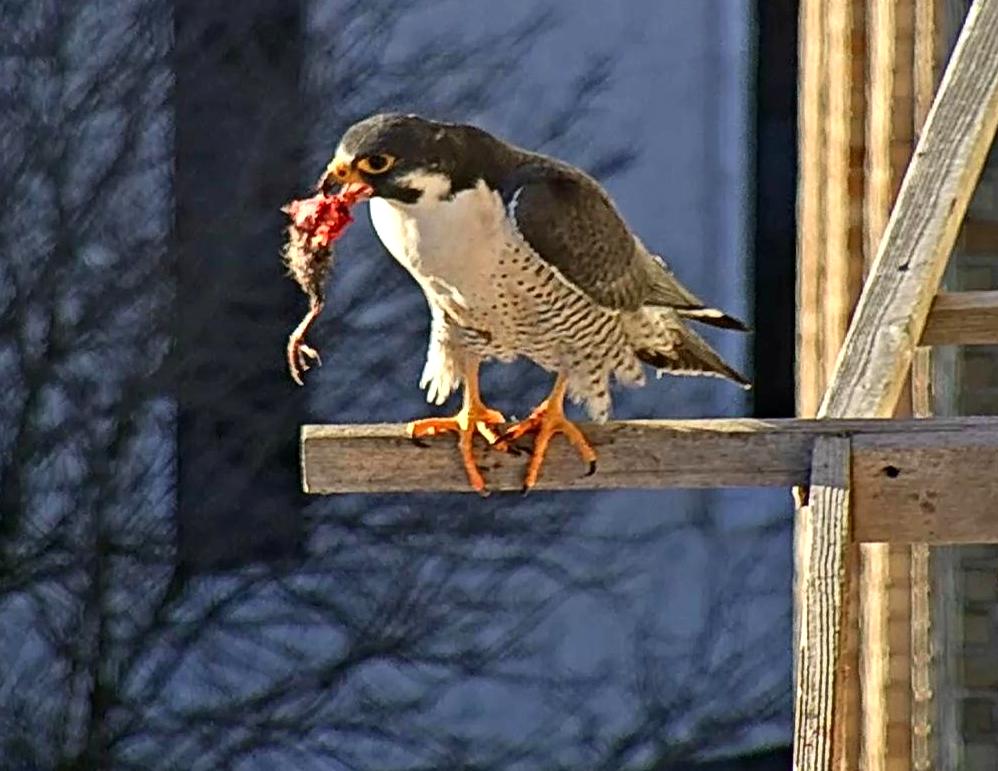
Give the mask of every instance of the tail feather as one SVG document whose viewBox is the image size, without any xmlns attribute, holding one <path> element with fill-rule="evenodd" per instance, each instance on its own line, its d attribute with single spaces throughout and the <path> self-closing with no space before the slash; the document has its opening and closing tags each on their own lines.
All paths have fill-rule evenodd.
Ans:
<svg viewBox="0 0 998 771">
<path fill-rule="evenodd" d="M 680 324 L 673 328 L 674 337 L 670 343 L 659 348 L 647 346 L 639 347 L 635 352 L 639 359 L 656 368 L 678 375 L 712 375 L 726 378 L 745 388 L 751 388 L 751 382 L 723 361 L 719 354 L 711 348 L 709 344 L 692 330 Z"/>
<path fill-rule="evenodd" d="M 678 315 L 714 327 L 745 332 L 749 331 L 749 327 L 740 320 L 716 309 L 705 307 L 701 308 L 677 308 Z"/>
<path fill-rule="evenodd" d="M 715 327 L 740 331 L 748 331 L 748 327 L 741 321 L 720 311 L 706 306 L 702 300 L 681 284 L 664 261 L 657 255 L 648 254 L 648 268 L 650 283 L 650 292 L 645 301 L 650 306 L 674 308 L 681 316 Z"/>
</svg>

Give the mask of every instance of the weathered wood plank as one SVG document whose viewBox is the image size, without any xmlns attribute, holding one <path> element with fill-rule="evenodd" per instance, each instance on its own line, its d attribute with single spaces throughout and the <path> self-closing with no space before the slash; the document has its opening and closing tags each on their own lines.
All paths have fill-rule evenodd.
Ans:
<svg viewBox="0 0 998 771">
<path fill-rule="evenodd" d="M 911 660 L 910 664 L 911 708 L 911 767 L 917 771 L 929 770 L 933 767 L 933 728 L 936 723 L 933 713 L 934 684 L 933 680 L 935 652 L 932 637 L 933 618 L 931 613 L 932 593 L 932 564 L 934 556 L 928 544 L 920 543 L 911 545 L 910 586 L 911 604 L 910 637 Z"/>
<path fill-rule="evenodd" d="M 998 291 L 941 292 L 934 299 L 926 325 L 919 345 L 959 345 L 998 344 Z M 998 251 L 998 240 L 994 248 Z"/>
<path fill-rule="evenodd" d="M 815 0 L 802 6 L 800 36 L 803 52 L 799 102 L 801 106 L 797 332 L 797 415 L 812 417 L 820 405 L 861 291 L 864 272 L 873 258 L 864 247 L 866 211 L 862 192 L 867 185 L 870 134 L 866 122 L 880 116 L 870 110 L 865 75 L 870 37 L 867 32 L 871 0 Z M 795 531 L 795 554 L 807 565 L 807 506 L 800 505 L 808 496 L 802 487 L 793 490 L 798 511 Z M 799 611 L 805 603 L 799 577 L 795 581 L 795 655 L 800 627 Z M 817 69 L 808 55 L 812 48 L 821 55 Z M 858 682 L 848 683 L 854 701 L 858 701 Z"/>
<path fill-rule="evenodd" d="M 559 440 L 553 444 L 539 489 L 594 489 L 752 486 L 789 486 L 810 480 L 813 451 L 817 438 L 852 437 L 853 536 L 860 542 L 927 543 L 998 542 L 998 486 L 993 483 L 998 462 L 998 417 L 916 420 L 766 420 L 639 421 L 583 426 L 600 455 L 600 468 L 594 476 L 585 476 L 573 449 Z M 421 448 L 406 438 L 402 425 L 357 425 L 302 427 L 302 465 L 306 493 L 468 491 L 453 439 L 442 437 Z M 481 449 L 479 456 L 491 490 L 520 490 L 526 458 Z"/>
<path fill-rule="evenodd" d="M 984 160 L 998 124 L 998 2 L 977 2 L 967 21 L 925 125 L 902 185 L 818 413 L 819 417 L 890 417 L 898 409 L 915 351 Z M 904 704 L 895 710 L 891 702 L 890 673 L 891 654 L 908 648 L 909 638 L 900 647 L 890 634 L 891 607 L 888 589 L 892 578 L 892 547 L 868 544 L 862 549 L 860 589 L 863 687 L 863 751 L 860 765 L 873 771 L 885 771 L 889 761 L 899 760 L 902 767 L 910 765 L 910 737 L 900 746 L 896 740 L 907 732 L 893 729 L 899 712 L 911 713 Z M 859 455 L 853 471 L 853 514 L 858 538 L 864 538 L 859 521 L 891 519 L 887 536 L 879 540 L 897 542 L 895 514 L 901 509 L 894 498 L 880 497 L 863 503 L 859 497 Z M 829 660 L 824 665 L 841 671 L 849 661 Z M 820 634 L 833 636 L 837 629 L 826 625 Z M 890 465 L 881 467 L 884 474 L 896 470 Z M 912 540 L 937 540 L 932 534 Z M 858 437 L 852 451 L 860 453 Z"/>
<path fill-rule="evenodd" d="M 857 768 L 859 737 L 858 703 L 855 698 L 857 630 L 852 584 L 858 577 L 857 547 L 850 542 L 850 442 L 848 438 L 827 436 L 816 439 L 807 516 L 809 550 L 800 581 L 804 599 L 796 661 L 794 753 L 793 765 L 796 771 L 850 771 Z"/>
<path fill-rule="evenodd" d="M 599 454 L 598 471 L 587 477 L 575 451 L 561 438 L 552 442 L 537 489 L 589 489 L 735 486 L 760 484 L 787 485 L 807 479 L 812 441 L 808 425 L 825 432 L 831 428 L 802 421 L 719 420 L 715 421 L 626 421 L 604 425 L 582 424 L 582 428 Z M 304 491 L 313 493 L 433 491 L 466 491 L 468 486 L 457 459 L 456 441 L 442 436 L 419 447 L 407 438 L 401 425 L 305 426 L 302 432 Z M 476 442 L 477 456 L 490 490 L 521 490 L 526 458 L 487 450 L 481 442 Z"/>
<path fill-rule="evenodd" d="M 823 363 L 827 323 L 824 314 L 817 312 L 826 294 L 824 267 L 828 261 L 826 236 L 827 186 L 827 145 L 826 136 L 828 104 L 826 58 L 826 13 L 824 0 L 800 0 L 800 65 L 798 101 L 799 125 L 798 233 L 797 246 L 797 388 L 797 415 L 812 416 L 819 405 L 831 368 Z"/>
<path fill-rule="evenodd" d="M 538 486 L 542 489 L 588 489 L 756 486 L 785 486 L 808 483 L 812 446 L 816 436 L 884 436 L 883 446 L 890 446 L 896 435 L 899 445 L 907 446 L 906 436 L 960 437 L 972 432 L 998 434 L 998 417 L 960 417 L 925 420 L 816 420 L 795 419 L 644 420 L 612 422 L 604 425 L 581 424 L 600 455 L 598 472 L 589 478 L 568 443 L 555 439 Z M 306 493 L 435 491 L 466 491 L 467 485 L 457 460 L 456 443 L 449 437 L 436 438 L 421 448 L 408 439 L 401 424 L 307 425 L 302 428 L 301 441 L 303 482 Z M 519 490 L 526 461 L 524 457 L 490 451 L 479 444 L 479 458 L 493 490 Z"/>
<path fill-rule="evenodd" d="M 853 494 L 854 498 L 854 533 L 858 540 L 876 542 L 981 543 L 998 542 L 998 485 L 995 478 L 998 465 L 998 435 L 990 431 L 969 430 L 962 436 L 951 435 L 909 434 L 889 438 L 867 434 L 854 436 Z M 886 510 L 885 516 L 875 512 L 878 508 Z"/>
<path fill-rule="evenodd" d="M 797 360 L 797 414 L 810 416 L 816 412 L 863 285 L 863 197 L 855 194 L 864 187 L 864 115 L 866 102 L 864 76 L 865 0 L 804 0 L 801 11 L 801 71 L 799 97 L 800 141 L 798 228 L 798 307 L 810 311 L 798 313 Z"/>
<path fill-rule="evenodd" d="M 850 415 L 887 416 L 893 410 L 904 385 L 914 348 L 921 335 L 975 184 L 998 125 L 998 1 L 978 0 L 970 11 L 922 133 L 872 269 L 849 330 L 819 414 L 830 418 Z"/>
<path fill-rule="evenodd" d="M 923 598 L 913 596 L 912 646 L 921 647 L 923 654 L 913 657 L 913 771 L 956 768 L 962 765 L 963 745 L 962 694 L 958 694 L 963 662 L 962 629 L 962 608 L 957 587 L 958 547 L 923 547 L 927 559 Z M 964 18 L 971 0 L 920 0 L 933 8 L 935 28 L 935 41 L 927 40 L 925 45 L 934 47 L 934 62 L 925 65 L 925 83 L 921 86 L 922 102 L 931 101 L 935 78 L 937 82 Z M 932 352 L 932 409 L 951 415 L 956 405 L 958 352 L 950 348 L 922 349 Z M 998 248 L 998 231 L 978 227 L 969 211 L 961 229 L 956 248 L 964 255 L 978 254 Z"/>
<path fill-rule="evenodd" d="M 908 636 L 891 635 L 891 630 L 908 623 L 907 574 L 900 575 L 891 570 L 907 552 L 907 545 L 864 544 L 859 556 L 858 596 L 860 640 L 858 662 L 862 687 L 860 767 L 873 771 L 887 771 L 889 767 L 910 768 L 910 726 L 908 666 L 905 662 L 909 654 Z M 869 23 L 868 90 L 865 210 L 865 253 L 869 268 L 875 257 L 914 146 L 914 6 L 910 0 L 869 0 Z M 895 407 L 895 417 L 909 416 L 912 404 L 906 389 Z M 887 663 L 903 662 L 896 670 Z"/>
</svg>

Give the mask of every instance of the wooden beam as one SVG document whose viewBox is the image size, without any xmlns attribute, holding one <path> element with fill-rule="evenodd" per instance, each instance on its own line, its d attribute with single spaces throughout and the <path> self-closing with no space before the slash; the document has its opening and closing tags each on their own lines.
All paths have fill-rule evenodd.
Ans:
<svg viewBox="0 0 998 771">
<path fill-rule="evenodd" d="M 913 159 L 906 174 L 819 411 L 819 417 L 891 417 L 901 405 L 914 354 L 998 123 L 998 2 L 979 0 L 971 11 L 920 136 Z M 904 706 L 892 699 L 891 664 L 895 656 L 906 657 L 911 637 L 892 637 L 893 610 L 890 590 L 896 578 L 907 583 L 910 573 L 910 552 L 882 545 L 866 545 L 862 551 L 860 586 L 861 630 L 861 666 L 863 686 L 863 748 L 860 765 L 873 771 L 886 771 L 888 765 L 911 766 L 910 688 L 903 688 Z M 895 515 L 912 502 L 926 513 L 939 510 L 934 501 L 918 497 L 875 496 L 862 504 L 858 490 L 862 476 L 858 462 L 853 468 L 853 511 L 857 538 L 868 539 L 861 526 L 889 511 Z M 899 542 L 897 522 L 892 522 L 876 540 Z M 904 472 L 891 463 L 883 463 L 883 478 L 899 478 Z M 921 521 L 915 540 L 934 541 L 932 530 Z M 852 662 L 842 660 L 825 664 L 840 669 Z M 945 514 L 946 524 L 964 508 Z M 885 174 L 876 187 L 885 194 Z M 877 237 L 875 218 L 869 241 Z M 874 104 L 872 110 L 885 110 L 884 104 Z M 858 458 L 859 438 L 852 447 Z M 822 631 L 833 635 L 833 627 Z"/>
<path fill-rule="evenodd" d="M 998 487 L 993 481 L 998 462 L 998 417 L 919 420 L 757 420 L 639 421 L 583 426 L 601 456 L 598 472 L 586 477 L 574 451 L 563 441 L 554 442 L 539 485 L 539 489 L 590 489 L 751 486 L 786 486 L 809 483 L 816 440 L 831 437 L 852 437 L 853 534 L 858 542 L 998 542 L 998 523 L 992 515 L 998 507 Z M 406 437 L 402 425 L 357 425 L 302 427 L 302 469 L 306 493 L 469 491 L 458 461 L 455 442 L 443 437 L 419 447 Z M 481 448 L 478 456 L 492 490 L 519 490 L 526 458 Z"/>
<path fill-rule="evenodd" d="M 933 732 L 936 722 L 933 718 L 934 685 L 933 680 L 933 659 L 940 654 L 933 650 L 932 631 L 933 620 L 931 611 L 932 593 L 932 569 L 933 557 L 930 547 L 924 543 L 916 543 L 911 545 L 910 566 L 910 660 L 909 679 L 911 690 L 911 764 L 914 769 L 929 769 L 933 767 Z"/>
<path fill-rule="evenodd" d="M 819 414 L 826 417 L 859 416 L 886 416 L 892 413 L 905 382 L 915 346 L 921 337 L 931 305 L 998 124 L 998 1 L 977 0 L 969 13 L 923 131 L 850 328 Z"/>
<path fill-rule="evenodd" d="M 880 446 L 907 446 L 907 434 L 931 435 L 930 443 L 945 435 L 962 436 L 971 431 L 998 434 L 998 417 L 964 417 L 923 420 L 827 420 L 789 419 L 633 420 L 581 426 L 599 454 L 598 472 L 588 477 L 574 450 L 564 441 L 554 440 L 537 487 L 546 490 L 687 487 L 789 486 L 808 483 L 814 439 L 820 436 L 888 436 Z M 416 491 L 468 491 L 453 438 L 439 437 L 420 446 L 408 439 L 402 424 L 304 425 L 301 434 L 301 460 L 305 493 L 397 492 Z M 478 458 L 491 490 L 520 490 L 526 458 L 489 450 L 476 444 Z"/>
<path fill-rule="evenodd" d="M 797 355 L 797 413 L 811 417 L 818 408 L 863 283 L 863 206 L 857 192 L 864 188 L 864 94 L 865 0 L 802 0 L 800 19 L 801 63 L 799 98 L 800 148 L 798 218 Z"/>
<path fill-rule="evenodd" d="M 920 345 L 963 345 L 998 344 L 998 291 L 971 291 L 967 292 L 946 292 L 938 294 L 934 299 L 927 322 L 920 341 Z M 994 248 L 998 255 L 998 241 Z"/>
<path fill-rule="evenodd" d="M 913 7 L 910 0 L 868 0 L 868 56 L 867 79 L 866 175 L 863 201 L 865 208 L 864 256 L 868 265 L 873 262 L 913 148 Z"/>
<path fill-rule="evenodd" d="M 995 475 L 998 464 L 998 433 L 969 429 L 963 436 L 918 434 L 913 433 L 888 439 L 870 434 L 854 436 L 853 484 L 856 540 L 867 542 L 987 543 L 998 541 L 998 486 Z M 878 508 L 886 513 L 875 513 Z"/>
<path fill-rule="evenodd" d="M 797 311 L 797 415 L 812 417 L 820 405 L 862 288 L 863 274 L 869 260 L 864 249 L 864 191 L 868 154 L 866 124 L 869 115 L 866 88 L 868 2 L 864 0 L 803 0 L 801 18 L 800 163 Z M 809 507 L 802 504 L 807 497 L 802 487 L 793 489 L 797 508 L 794 532 L 796 565 L 808 564 Z M 795 673 L 799 668 L 800 611 L 805 603 L 800 573 L 795 573 L 794 594 Z M 854 615 L 845 624 L 856 627 L 856 584 L 853 580 L 845 607 Z M 839 684 L 850 691 L 849 703 L 858 703 L 858 683 L 854 678 Z M 849 720 L 858 720 L 857 710 L 849 711 Z"/>
<path fill-rule="evenodd" d="M 800 68 L 798 98 L 799 150 L 797 269 L 796 303 L 797 307 L 796 384 L 797 415 L 812 416 L 819 405 L 830 371 L 824 363 L 826 329 L 827 325 L 824 315 L 818 312 L 826 293 L 823 268 L 826 263 L 826 153 L 827 93 L 824 86 L 828 81 L 825 65 L 825 0 L 801 0 L 799 33 L 800 47 Z"/>
<path fill-rule="evenodd" d="M 906 544 L 864 544 L 858 553 L 859 661 L 861 693 L 861 736 L 860 767 L 872 771 L 911 767 L 910 713 L 909 548 Z M 866 178 L 865 198 L 865 255 L 868 271 L 876 255 L 914 147 L 914 56 L 915 10 L 913 0 L 869 0 L 869 33 Z M 906 389 L 895 407 L 894 417 L 908 417 L 913 404 Z"/>
<path fill-rule="evenodd" d="M 940 738 L 947 730 L 949 721 L 943 716 L 941 692 L 956 680 L 950 676 L 940 681 L 945 653 L 938 647 L 941 617 L 938 613 L 940 578 L 950 572 L 951 565 L 945 554 L 947 550 L 917 542 L 910 548 L 910 613 L 909 638 L 910 666 L 907 679 L 910 687 L 910 767 L 920 770 L 957 767 L 956 761 L 942 756 Z M 942 1 L 936 0 L 915 0 L 914 71 L 914 105 L 913 126 L 916 138 L 921 133 L 933 101 L 950 48 L 950 41 L 955 40 L 959 27 L 947 35 Z M 912 363 L 912 406 L 915 417 L 928 418 L 940 411 L 948 415 L 947 402 L 952 386 L 957 353 L 953 350 L 935 349 L 925 346 L 926 332 L 931 340 L 936 311 L 947 302 L 937 295 Z M 961 241 L 966 241 L 969 215 L 963 223 Z M 976 325 L 972 324 L 956 324 L 959 333 Z"/>
<path fill-rule="evenodd" d="M 850 439 L 824 435 L 816 440 L 809 502 L 807 506 L 808 554 L 799 580 L 804 601 L 800 620 L 801 630 L 796 655 L 793 768 L 797 771 L 850 771 L 858 766 L 859 742 L 856 689 L 849 686 L 857 680 L 854 652 L 857 644 L 856 609 L 849 607 L 856 596 L 850 586 L 858 577 L 857 549 L 850 540 Z"/>
</svg>

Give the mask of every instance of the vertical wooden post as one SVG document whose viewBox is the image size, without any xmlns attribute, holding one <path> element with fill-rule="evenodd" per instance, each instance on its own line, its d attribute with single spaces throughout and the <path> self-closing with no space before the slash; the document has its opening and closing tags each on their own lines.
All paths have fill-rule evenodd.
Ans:
<svg viewBox="0 0 998 771">
<path fill-rule="evenodd" d="M 869 544 L 861 546 L 860 609 L 860 649 L 862 704 L 862 740 L 861 767 L 874 771 L 911 768 L 911 559 L 910 546 Z M 876 253 L 914 147 L 914 56 L 915 8 L 913 0 L 869 0 L 868 33 L 867 177 L 864 192 L 864 262 L 867 273 Z M 912 414 L 907 388 L 894 413 L 898 417 Z"/>
<path fill-rule="evenodd" d="M 907 172 L 898 204 L 884 228 L 881 207 L 895 195 L 896 125 L 874 121 L 860 153 L 876 172 L 860 188 L 868 197 L 863 243 L 871 245 L 884 236 L 870 268 L 872 274 L 843 343 L 843 351 L 830 378 L 825 366 L 830 340 L 835 342 L 843 307 L 853 308 L 848 295 L 849 278 L 863 257 L 850 238 L 848 164 L 842 165 L 841 139 L 858 120 L 863 131 L 863 112 L 841 96 L 852 91 L 841 82 L 853 73 L 830 67 L 843 59 L 843 18 L 854 37 L 864 24 L 852 3 L 829 3 L 804 7 L 802 38 L 805 51 L 811 34 L 824 36 L 823 61 L 829 68 L 827 81 L 807 79 L 809 60 L 804 57 L 804 83 L 816 84 L 819 93 L 802 96 L 802 159 L 808 159 L 808 142 L 816 139 L 806 119 L 817 99 L 827 129 L 815 152 L 824 160 L 826 188 L 821 192 L 806 166 L 802 171 L 802 211 L 801 224 L 799 405 L 805 415 L 818 383 L 829 382 L 817 414 L 824 417 L 888 417 L 895 413 L 913 358 L 912 344 L 919 338 L 978 172 L 998 121 L 998 2 L 975 0 L 928 123 L 918 158 Z M 912 573 L 911 553 L 876 545 L 865 550 L 861 583 L 862 611 L 863 747 L 861 767 L 877 771 L 911 767 L 910 693 L 911 606 L 918 598 L 908 586 Z M 852 670 L 847 647 L 835 642 L 838 658 L 819 680 L 808 676 L 814 657 L 805 647 L 816 644 L 810 624 L 827 624 L 825 634 L 839 640 L 844 628 L 851 628 L 850 602 L 839 596 L 828 601 L 837 607 L 834 619 L 811 608 L 806 572 L 813 568 L 824 525 L 811 503 L 801 510 L 808 536 L 799 538 L 797 552 L 803 575 L 796 599 L 803 604 L 797 664 L 797 688 L 832 687 L 832 702 L 844 704 L 835 724 L 836 740 L 826 734 L 818 743 L 820 751 L 807 755 L 809 736 L 798 737 L 798 768 L 829 768 L 833 762 L 858 767 L 845 759 L 858 732 L 847 700 L 856 687 L 841 674 Z M 894 117 L 899 97 L 905 100 L 907 116 L 913 115 L 913 41 L 899 47 L 898 18 L 903 14 L 915 28 L 915 9 L 908 3 L 883 4 L 870 0 L 874 46 L 871 59 L 871 107 Z M 820 695 L 799 694 L 798 708 L 828 701 Z M 798 716 L 798 731 L 815 722 L 813 715 Z M 899 50 L 909 63 L 899 68 Z M 910 146 L 911 135 L 896 141 Z M 907 94 L 899 93 L 906 78 Z M 838 588 L 848 592 L 851 581 Z"/>
<path fill-rule="evenodd" d="M 850 585 L 856 581 L 855 549 L 850 543 L 850 440 L 842 437 L 823 437 L 816 440 L 813 456 L 808 520 L 809 546 L 800 579 L 800 591 L 806 599 L 796 655 L 794 768 L 800 771 L 851 771 L 856 768 L 856 737 L 854 729 L 858 704 L 851 696 L 850 683 L 856 682 L 855 657 L 849 654 L 856 649 L 855 597 Z"/>
<path fill-rule="evenodd" d="M 922 544 L 911 548 L 911 649 L 912 725 L 911 768 L 915 771 L 961 767 L 960 718 L 953 695 L 962 644 L 955 600 L 957 596 L 956 575 L 958 560 L 954 547 L 932 547 Z M 917 136 L 926 120 L 949 53 L 965 17 L 970 0 L 916 0 L 914 67 L 914 128 Z M 940 411 L 948 415 L 952 407 L 956 353 L 954 349 L 920 347 L 916 350 L 912 366 L 912 403 L 915 416 L 926 417 Z"/>
<path fill-rule="evenodd" d="M 915 156 L 906 174 L 836 366 L 818 414 L 823 417 L 890 417 L 895 409 L 913 359 L 913 346 L 920 336 L 980 170 L 998 124 L 998 2 L 975 0 L 926 122 Z M 891 714 L 896 711 L 891 705 L 891 645 L 900 645 L 884 611 L 891 574 L 910 573 L 910 563 L 896 568 L 886 547 L 874 547 L 864 564 L 863 595 L 865 599 L 863 657 L 865 711 L 863 768 L 910 767 L 911 742 L 891 744 Z"/>
<path fill-rule="evenodd" d="M 798 358 L 797 406 L 800 416 L 815 415 L 863 285 L 863 218 L 862 195 L 865 157 L 864 104 L 865 0 L 803 0 L 801 13 L 800 148 L 799 240 L 798 245 Z"/>
<path fill-rule="evenodd" d="M 861 288 L 864 264 L 862 195 L 865 157 L 865 0 L 803 0 L 801 9 L 800 148 L 800 191 L 799 196 L 797 410 L 804 417 L 816 415 Z M 843 663 L 834 684 L 834 702 L 842 712 L 835 719 L 836 768 L 857 768 L 859 745 L 859 690 L 857 646 L 836 644 Z M 807 578 L 814 548 L 827 524 L 814 506 L 825 506 L 813 493 L 810 502 L 798 501 L 795 525 L 795 612 L 809 605 Z M 795 679 L 797 686 L 797 731 L 820 724 L 821 717 L 800 715 L 802 709 L 813 708 L 802 702 L 801 688 L 812 687 L 806 667 L 806 625 L 815 621 L 795 617 Z M 855 641 L 858 628 L 857 580 L 840 587 L 844 594 L 838 607 L 846 642 Z M 828 769 L 832 757 L 810 747 L 814 737 L 800 737 L 795 738 L 795 769 Z M 858 577 L 858 546 L 846 544 L 840 558 L 844 571 Z M 816 452 L 814 463 L 828 465 Z"/>
<path fill-rule="evenodd" d="M 910 629 L 911 741 L 910 750 L 912 771 L 929 771 L 936 766 L 939 756 L 937 705 L 935 701 L 935 669 L 933 645 L 933 587 L 934 555 L 927 544 L 911 546 L 910 594 L 911 598 Z M 926 119 L 941 74 L 942 64 L 939 52 L 941 45 L 939 7 L 937 0 L 915 0 L 913 67 L 913 100 L 912 123 L 916 137 Z M 933 394 L 934 355 L 929 347 L 921 347 L 916 350 L 912 366 L 911 389 L 912 411 L 915 416 L 927 417 L 934 413 Z"/>
<path fill-rule="evenodd" d="M 802 0 L 800 17 L 799 142 L 798 254 L 797 323 L 797 414 L 804 417 L 815 415 L 832 364 L 825 360 L 822 343 L 824 326 L 820 311 L 824 286 L 822 269 L 827 252 L 825 238 L 825 128 L 827 117 L 827 99 L 823 84 L 826 80 L 825 59 L 825 0 Z"/>
</svg>

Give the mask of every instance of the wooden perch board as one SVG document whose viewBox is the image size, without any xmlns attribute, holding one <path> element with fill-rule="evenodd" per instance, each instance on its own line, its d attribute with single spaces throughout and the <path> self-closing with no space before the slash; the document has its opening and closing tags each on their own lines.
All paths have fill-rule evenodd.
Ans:
<svg viewBox="0 0 998 771">
<path fill-rule="evenodd" d="M 920 341 L 920 345 L 973 345 L 998 344 L 998 291 L 970 291 L 966 292 L 941 293 L 936 296 Z M 998 238 L 993 247 L 998 252 Z"/>
<path fill-rule="evenodd" d="M 813 447 L 817 437 L 839 436 L 851 438 L 854 537 L 859 541 L 926 542 L 998 541 L 998 522 L 991 513 L 998 509 L 998 485 L 989 483 L 998 464 L 998 418 L 950 418 L 926 420 L 757 420 L 631 421 L 582 426 L 600 454 L 598 473 L 589 477 L 574 451 L 559 437 L 554 441 L 537 488 L 542 490 L 689 487 L 786 486 L 809 483 Z M 453 437 L 439 437 L 420 447 L 407 438 L 401 425 L 310 426 L 303 426 L 301 452 L 304 490 L 310 493 L 469 491 Z M 527 458 L 488 450 L 479 443 L 478 459 L 492 491 L 519 491 Z"/>
</svg>

